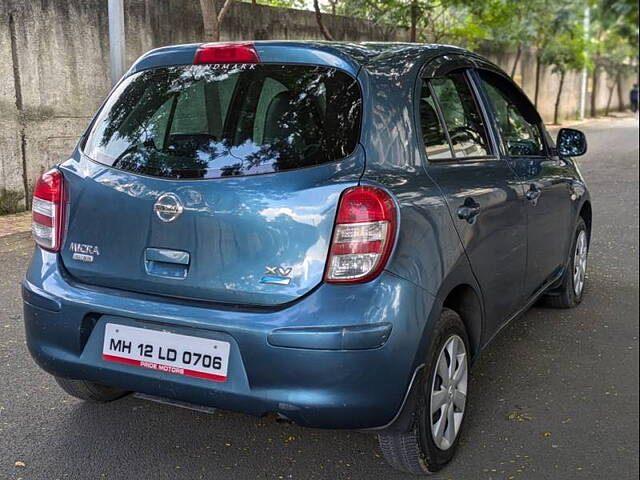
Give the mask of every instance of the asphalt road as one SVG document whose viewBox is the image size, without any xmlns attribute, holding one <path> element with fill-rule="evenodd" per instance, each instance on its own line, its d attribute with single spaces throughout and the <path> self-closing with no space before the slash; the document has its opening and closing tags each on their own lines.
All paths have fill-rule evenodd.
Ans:
<svg viewBox="0 0 640 480">
<path fill-rule="evenodd" d="M 535 308 L 509 326 L 485 352 L 473 370 L 469 415 L 456 460 L 435 479 L 638 479 L 638 433 L 638 124 L 636 119 L 598 120 L 583 126 L 590 143 L 590 152 L 579 163 L 590 185 L 594 202 L 594 229 L 586 296 L 581 306 L 569 311 Z M 209 415 L 129 398 L 106 405 L 84 404 L 65 395 L 48 375 L 38 369 L 29 356 L 24 341 L 18 283 L 26 267 L 32 247 L 27 234 L 15 234 L 0 239 L 0 479 L 196 478 L 343 479 L 382 479 L 411 478 L 396 473 L 384 463 L 373 436 L 352 432 L 313 430 L 227 412 Z"/>
</svg>

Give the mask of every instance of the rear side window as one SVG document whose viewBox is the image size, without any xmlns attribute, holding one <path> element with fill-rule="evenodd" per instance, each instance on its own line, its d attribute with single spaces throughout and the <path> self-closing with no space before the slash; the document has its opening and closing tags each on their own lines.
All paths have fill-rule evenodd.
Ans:
<svg viewBox="0 0 640 480">
<path fill-rule="evenodd" d="M 422 86 L 420 102 L 420 118 L 422 130 L 422 135 L 427 157 L 431 159 L 444 159 L 453 157 L 448 138 L 440 121 L 437 112 L 437 107 L 431 90 L 427 82 L 423 82 Z"/>
<path fill-rule="evenodd" d="M 539 127 L 540 118 L 528 99 L 507 79 L 497 74 L 491 72 L 480 70 L 479 75 L 493 109 L 504 146 L 510 156 L 540 156 L 546 154 Z"/>
<path fill-rule="evenodd" d="M 479 110 L 472 91 L 463 72 L 455 72 L 444 77 L 431 79 L 429 83 L 442 113 L 455 158 L 486 156 L 490 154 L 487 134 L 482 116 Z"/>
<path fill-rule="evenodd" d="M 264 65 L 200 65 L 162 68 L 140 72 L 125 80 L 111 96 L 97 118 L 84 147 L 84 153 L 95 161 L 131 172 L 168 178 L 210 178 L 278 172 L 341 160 L 353 152 L 359 140 L 362 104 L 359 86 L 354 78 L 343 72 L 332 68 L 316 66 Z"/>
</svg>

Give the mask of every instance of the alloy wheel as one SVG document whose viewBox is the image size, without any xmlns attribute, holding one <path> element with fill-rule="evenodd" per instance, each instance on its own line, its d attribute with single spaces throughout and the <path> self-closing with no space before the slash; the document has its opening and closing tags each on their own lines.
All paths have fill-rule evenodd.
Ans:
<svg viewBox="0 0 640 480">
<path fill-rule="evenodd" d="M 452 446 L 459 433 L 465 411 L 468 382 L 468 369 L 466 348 L 463 340 L 457 335 L 452 335 L 446 342 L 439 355 L 435 368 L 431 390 L 431 431 L 434 442 L 439 449 L 446 450 Z"/>
<path fill-rule="evenodd" d="M 581 230 L 576 241 L 576 245 L 574 255 L 574 261 L 573 265 L 574 269 L 573 274 L 573 278 L 574 292 L 577 298 L 580 296 L 584 287 L 587 266 L 588 244 L 586 232 Z"/>
</svg>

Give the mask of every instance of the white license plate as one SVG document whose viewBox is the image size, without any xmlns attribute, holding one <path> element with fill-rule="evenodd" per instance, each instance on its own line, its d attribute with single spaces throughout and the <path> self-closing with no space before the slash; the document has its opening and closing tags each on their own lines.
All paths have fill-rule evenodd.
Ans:
<svg viewBox="0 0 640 480">
<path fill-rule="evenodd" d="M 116 362 L 169 373 L 206 379 L 221 382 L 226 382 L 230 346 L 228 342 L 189 336 L 160 331 L 106 323 L 102 358 L 107 361 Z"/>
</svg>

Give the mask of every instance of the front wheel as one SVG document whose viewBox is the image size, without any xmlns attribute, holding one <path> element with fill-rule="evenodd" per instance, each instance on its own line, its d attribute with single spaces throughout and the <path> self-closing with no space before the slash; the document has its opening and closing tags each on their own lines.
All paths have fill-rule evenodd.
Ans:
<svg viewBox="0 0 640 480">
<path fill-rule="evenodd" d="M 414 424 L 408 433 L 379 433 L 379 443 L 384 457 L 394 468 L 411 474 L 427 474 L 436 472 L 445 466 L 453 457 L 459 440 L 465 416 L 469 383 L 468 366 L 469 357 L 468 340 L 464 326 L 458 314 L 449 309 L 444 309 L 435 330 L 427 357 L 426 366 L 419 385 L 420 391 L 414 414 Z"/>
<path fill-rule="evenodd" d="M 569 258 L 567 262 L 567 268 L 563 276 L 561 285 L 555 290 L 546 295 L 544 300 L 547 305 L 554 308 L 571 308 L 576 306 L 582 301 L 586 279 L 587 265 L 589 245 L 589 234 L 584 220 L 580 218 L 577 223 Z"/>
</svg>

